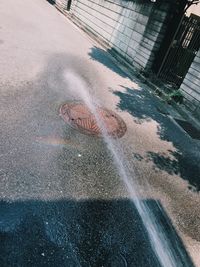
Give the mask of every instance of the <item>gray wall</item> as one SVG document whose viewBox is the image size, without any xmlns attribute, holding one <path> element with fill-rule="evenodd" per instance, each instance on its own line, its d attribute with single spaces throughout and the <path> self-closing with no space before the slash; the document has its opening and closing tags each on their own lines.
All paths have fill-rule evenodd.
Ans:
<svg viewBox="0 0 200 267">
<path fill-rule="evenodd" d="M 54 0 L 55 4 L 61 9 L 65 10 L 67 7 L 67 0 Z"/>
<path fill-rule="evenodd" d="M 129 1 L 121 0 L 73 0 L 72 8 L 70 13 L 89 30 L 104 41 L 111 48 L 113 48 L 130 63 L 134 66 L 140 69 L 150 69 L 156 52 L 159 48 L 165 32 L 166 27 L 165 22 L 169 7 L 168 4 L 164 3 L 158 7 L 150 1 L 138 0 Z"/>
<path fill-rule="evenodd" d="M 199 115 L 200 117 L 200 50 L 199 50 L 191 66 L 180 88 L 182 91 L 186 99 L 186 104 L 190 110 L 197 114 L 194 115 Z"/>
</svg>

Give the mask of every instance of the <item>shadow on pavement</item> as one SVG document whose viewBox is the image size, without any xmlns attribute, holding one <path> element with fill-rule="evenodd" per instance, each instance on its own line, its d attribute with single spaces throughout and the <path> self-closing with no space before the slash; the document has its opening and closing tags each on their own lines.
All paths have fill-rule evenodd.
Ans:
<svg viewBox="0 0 200 267">
<path fill-rule="evenodd" d="M 105 66 L 109 69 L 116 73 L 122 77 L 127 77 L 127 75 L 112 61 L 112 57 L 110 55 L 116 54 L 115 50 L 111 48 L 106 51 L 98 47 L 94 46 L 93 46 L 88 54 L 92 60 L 98 61 L 99 62 Z"/>
<path fill-rule="evenodd" d="M 113 92 L 120 100 L 117 107 L 121 110 L 126 111 L 133 116 L 135 123 L 141 124 L 146 121 L 154 120 L 159 124 L 158 126 L 157 133 L 161 140 L 165 140 L 173 143 L 173 145 L 176 149 L 176 151 L 169 151 L 165 154 L 148 151 L 145 158 L 140 155 L 135 155 L 136 159 L 141 160 L 153 161 L 155 165 L 156 169 L 164 170 L 170 174 L 176 174 L 180 175 L 183 179 L 188 181 L 190 185 L 189 188 L 196 192 L 200 191 L 200 179 L 199 181 L 200 173 L 200 144 L 196 141 L 193 140 L 185 133 L 171 120 L 164 114 L 158 112 L 158 109 L 161 105 L 159 100 L 152 96 L 146 89 L 136 90 L 121 86 L 126 90 L 124 92 L 118 91 Z"/>
<path fill-rule="evenodd" d="M 136 90 L 122 86 L 126 92 L 116 91 L 112 92 L 119 97 L 120 101 L 118 104 L 118 108 L 123 111 L 126 111 L 133 116 L 136 123 L 141 124 L 146 121 L 154 120 L 159 124 L 157 132 L 161 140 L 165 140 L 173 143 L 173 144 L 177 151 L 170 151 L 166 154 L 156 153 L 152 151 L 147 152 L 145 159 L 148 161 L 152 161 L 155 165 L 156 170 L 163 170 L 171 174 L 178 174 L 185 180 L 189 181 L 189 189 L 198 192 L 200 191 L 200 150 L 200 143 L 196 143 L 199 141 L 194 141 L 171 121 L 166 115 L 158 112 L 160 108 L 160 102 L 145 89 Z M 112 49 L 108 49 L 107 52 L 99 48 L 94 46 L 89 54 L 92 59 L 99 62 L 122 77 L 126 77 L 125 73 L 118 68 L 116 64 L 110 59 L 109 54 L 112 54 Z M 137 159 L 144 159 L 141 155 L 135 155 Z"/>
<path fill-rule="evenodd" d="M 23 267 L 32 266 L 88 266 L 94 267 L 105 266 L 121 267 L 125 266 L 144 267 L 160 266 L 151 248 L 146 231 L 137 212 L 133 202 L 129 200 L 89 200 L 81 201 L 67 200 L 66 199 L 55 201 L 39 201 L 33 200 L 9 202 L 1 201 L 0 208 L 1 219 L 0 226 L 0 239 L 1 241 L 0 260 L 1 267 L 17 266 Z M 165 232 L 166 236 L 170 243 L 172 248 L 172 252 L 175 256 L 179 266 L 194 266 L 184 247 L 182 242 L 175 231 L 170 220 L 159 202 L 150 199 L 145 201 L 145 203 L 155 216 L 157 221 Z"/>
</svg>

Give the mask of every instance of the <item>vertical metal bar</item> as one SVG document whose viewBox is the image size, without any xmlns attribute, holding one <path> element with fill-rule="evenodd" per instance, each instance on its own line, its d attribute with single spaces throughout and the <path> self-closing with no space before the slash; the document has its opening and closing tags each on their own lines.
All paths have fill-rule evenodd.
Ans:
<svg viewBox="0 0 200 267">
<path fill-rule="evenodd" d="M 67 5 L 67 11 L 70 11 L 72 0 L 68 0 Z"/>
<path fill-rule="evenodd" d="M 167 53 L 164 61 L 163 59 L 163 64 L 157 74 L 162 79 L 166 81 L 175 83 L 179 87 L 195 56 L 195 52 L 199 50 L 200 44 L 200 26 L 197 19 L 192 17 L 188 18 L 186 16 L 184 20 L 182 17 L 182 23 L 180 23 L 172 42 L 169 47 L 168 54 Z M 173 47 L 174 40 L 177 40 L 177 44 Z"/>
<path fill-rule="evenodd" d="M 180 22 L 172 38 L 172 40 L 168 48 L 163 60 L 157 73 L 157 76 L 159 76 L 164 64 L 167 57 L 169 53 L 174 40 L 181 26 L 183 19 L 185 15 L 184 13 L 181 18 Z"/>
<path fill-rule="evenodd" d="M 184 22 L 185 21 L 183 21 L 179 28 L 179 30 L 176 35 L 174 39 L 176 38 L 176 41 L 178 38 L 179 42 L 177 46 L 177 43 L 172 49 L 172 45 L 167 57 L 165 61 L 165 63 L 160 73 L 160 77 L 166 80 L 174 82 L 176 81 L 175 77 L 173 77 L 171 71 L 172 71 L 170 67 L 173 66 L 175 67 L 176 63 L 176 56 L 178 56 L 182 40 L 181 40 L 184 36 L 185 29 Z M 180 38 L 179 36 L 180 34 Z"/>
</svg>

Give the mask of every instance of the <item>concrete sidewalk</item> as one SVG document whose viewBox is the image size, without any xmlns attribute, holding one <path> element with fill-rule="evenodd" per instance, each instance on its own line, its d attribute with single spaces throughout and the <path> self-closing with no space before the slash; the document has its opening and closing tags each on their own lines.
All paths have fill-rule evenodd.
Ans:
<svg viewBox="0 0 200 267">
<path fill-rule="evenodd" d="M 134 178 L 139 184 L 142 199 L 153 201 L 158 200 L 172 222 L 186 249 L 196 266 L 200 266 L 200 208 L 199 203 L 200 179 L 200 141 L 191 138 L 175 124 L 168 115 L 160 112 L 161 103 L 159 99 L 151 95 L 148 86 L 135 77 L 131 79 L 117 65 L 109 53 L 75 26 L 48 2 L 43 0 L 34 0 L 21 1 L 8 0 L 0 3 L 0 41 L 1 53 L 0 58 L 1 126 L 1 141 L 0 196 L 3 204 L 1 210 L 5 212 L 0 229 L 5 246 L 0 258 L 3 267 L 12 263 L 12 252 L 7 263 L 3 256 L 12 250 L 12 240 L 17 240 L 22 232 L 29 233 L 29 226 L 35 223 L 37 235 L 43 245 L 45 238 L 42 233 L 45 228 L 49 240 L 48 246 L 61 255 L 58 247 L 64 247 L 64 242 L 70 238 L 83 245 L 86 240 L 82 236 L 82 231 L 92 231 L 92 226 L 98 224 L 98 220 L 94 220 L 90 225 L 88 218 L 98 216 L 98 206 L 107 211 L 102 213 L 103 217 L 113 215 L 107 220 L 101 220 L 105 231 L 107 223 L 114 226 L 114 221 L 122 220 L 116 228 L 121 234 L 124 224 L 128 234 L 129 228 L 126 224 L 126 217 L 129 210 L 123 200 L 131 198 L 119 176 L 103 141 L 80 133 L 67 126 L 59 116 L 59 107 L 64 102 L 80 99 L 80 79 L 73 82 L 73 94 L 68 88 L 63 74 L 69 72 L 85 81 L 91 94 L 102 105 L 117 112 L 125 121 L 128 129 L 126 135 L 117 142 L 119 149 L 123 150 Z M 108 232 L 108 239 L 95 235 L 101 244 L 115 241 L 110 225 Z M 53 266 L 54 261 L 46 262 L 43 258 L 46 252 L 42 248 L 33 250 L 41 255 L 41 266 Z M 64 227 L 65 217 L 70 210 L 73 220 Z M 142 263 L 138 261 L 129 266 L 149 266 L 147 262 Z M 79 229 L 75 227 L 79 212 L 82 219 Z M 79 251 L 68 246 L 67 255 L 73 252 L 77 255 Z M 117 217 L 119 207 L 126 208 L 122 216 Z M 115 239 L 122 243 L 127 238 L 126 234 Z M 27 266 L 28 258 L 24 259 L 17 266 Z M 66 240 L 62 238 L 63 227 L 66 231 Z M 87 266 L 76 262 L 72 266 Z M 127 255 L 131 254 L 131 249 L 127 246 Z M 28 249 L 24 246 L 18 255 Z M 84 230 L 84 220 L 89 223 Z M 98 256 L 98 244 L 94 249 Z M 134 219 L 130 218 L 129 223 L 133 225 Z M 80 229 L 80 236 L 74 233 Z M 120 256 L 119 262 L 123 262 L 124 258 Z M 74 232 L 67 231 L 71 226 Z M 92 245 L 86 247 L 89 252 Z M 87 255 L 80 255 L 84 260 Z M 95 261 L 91 255 L 91 263 Z M 11 239 L 16 231 L 17 235 Z M 33 243 L 37 243 L 36 237 Z M 19 227 L 23 221 L 24 225 Z M 101 230 L 100 225 L 97 232 Z M 34 234 L 34 229 L 30 232 Z"/>
</svg>

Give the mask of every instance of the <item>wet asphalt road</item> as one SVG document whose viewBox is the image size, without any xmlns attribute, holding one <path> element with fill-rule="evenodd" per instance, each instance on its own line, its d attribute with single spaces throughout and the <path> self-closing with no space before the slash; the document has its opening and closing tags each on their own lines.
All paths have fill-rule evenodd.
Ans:
<svg viewBox="0 0 200 267">
<path fill-rule="evenodd" d="M 141 266 L 148 267 L 153 266 L 157 267 L 161 266 L 154 254 L 148 241 L 148 236 L 134 205 L 130 200 L 113 200 L 109 201 L 97 200 L 93 200 L 77 201 L 64 199 L 56 201 L 20 201 L 13 203 L 1 202 L 1 213 L 3 213 L 4 229 L 1 233 L 1 266 L 104 266 L 108 267 L 125 266 Z M 173 252 L 177 257 L 177 261 L 175 266 L 194 266 L 184 249 L 183 245 L 171 225 L 171 223 L 166 215 L 155 201 L 151 200 L 146 200 L 146 204 L 153 211 L 159 222 L 167 233 L 167 237 L 171 242 Z M 178 248 L 183 252 L 182 256 Z"/>
<path fill-rule="evenodd" d="M 163 227 L 177 257 L 177 266 L 193 266 L 190 253 L 197 266 L 199 262 L 198 253 L 200 234 L 199 223 L 200 213 L 199 208 L 198 183 L 199 143 L 192 140 L 167 118 L 161 114 L 155 116 L 157 100 L 150 97 L 146 91 L 139 90 L 141 85 L 137 79 L 131 81 L 116 67 L 109 55 L 72 25 L 52 6 L 45 1 L 19 1 L 7 0 L 6 3 L 0 3 L 0 46 L 1 50 L 0 65 L 1 111 L 0 194 L 0 266 L 116 266 L 160 266 L 151 248 L 146 231 L 125 187 L 118 174 L 111 157 L 102 139 L 84 135 L 66 125 L 59 115 L 59 106 L 66 101 L 73 101 L 80 98 L 79 82 L 74 83 L 73 94 L 67 86 L 63 73 L 70 70 L 84 79 L 92 96 L 109 109 L 116 109 L 126 122 L 128 130 L 125 136 L 118 141 L 119 149 L 123 149 L 133 169 L 138 166 L 137 177 L 132 177 L 139 180 L 142 198 L 155 215 L 158 221 Z M 184 170 L 176 170 L 176 163 L 184 161 L 181 154 L 187 154 L 194 172 L 192 181 Z M 152 187 L 150 191 L 146 184 L 146 178 Z M 188 183 L 194 190 L 188 190 Z M 132 94 L 129 88 L 136 89 Z M 181 249 L 182 253 L 177 248 Z"/>
</svg>

